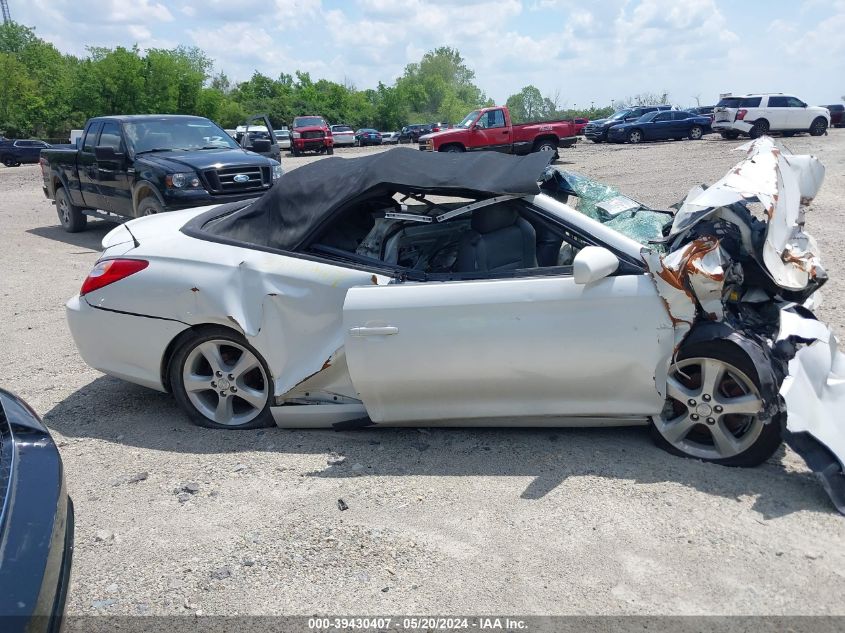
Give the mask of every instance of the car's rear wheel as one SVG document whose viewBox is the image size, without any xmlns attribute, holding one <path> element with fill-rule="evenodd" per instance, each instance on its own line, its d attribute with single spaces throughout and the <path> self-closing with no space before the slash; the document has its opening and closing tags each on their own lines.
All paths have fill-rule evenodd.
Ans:
<svg viewBox="0 0 845 633">
<path fill-rule="evenodd" d="M 696 125 L 691 127 L 689 134 L 689 138 L 692 140 L 700 140 L 703 135 L 703 129 L 699 126 Z"/>
<path fill-rule="evenodd" d="M 152 196 L 148 196 L 140 201 L 137 208 L 137 215 L 140 217 L 163 213 L 164 210 L 158 200 Z"/>
<path fill-rule="evenodd" d="M 628 142 L 634 144 L 639 143 L 643 140 L 642 135 L 642 131 L 635 129 L 629 132 L 628 137 Z"/>
<path fill-rule="evenodd" d="M 812 123 L 809 132 L 811 136 L 819 136 L 824 135 L 827 130 L 827 121 L 822 117 L 817 117 Z"/>
<path fill-rule="evenodd" d="M 87 217 L 80 208 L 72 204 L 68 195 L 64 187 L 59 187 L 55 192 L 54 197 L 57 213 L 61 224 L 65 231 L 72 233 L 79 232 L 85 229 L 87 222 Z"/>
<path fill-rule="evenodd" d="M 768 134 L 770 130 L 770 126 L 768 121 L 764 119 L 759 119 L 761 120 L 756 121 L 750 131 L 749 136 L 753 139 L 759 138 L 761 136 Z"/>
<path fill-rule="evenodd" d="M 652 419 L 652 435 L 657 445 L 674 454 L 730 466 L 756 466 L 771 457 L 781 443 L 781 425 L 778 418 L 765 424 L 760 415 L 763 408 L 757 371 L 752 362 L 733 344 L 724 342 L 690 345 L 670 368 L 667 380 L 667 398 L 661 415 Z"/>
<path fill-rule="evenodd" d="M 739 132 L 735 131 L 726 131 L 720 133 L 723 139 L 728 140 L 735 140 L 740 137 L 739 136 Z"/>
<path fill-rule="evenodd" d="M 240 334 L 221 327 L 207 329 L 183 342 L 173 355 L 169 372 L 172 391 L 178 403 L 194 422 L 201 426 L 218 429 L 253 429 L 272 425 L 272 416 L 269 409 L 272 399 L 272 383 L 267 365 L 258 352 Z"/>
</svg>

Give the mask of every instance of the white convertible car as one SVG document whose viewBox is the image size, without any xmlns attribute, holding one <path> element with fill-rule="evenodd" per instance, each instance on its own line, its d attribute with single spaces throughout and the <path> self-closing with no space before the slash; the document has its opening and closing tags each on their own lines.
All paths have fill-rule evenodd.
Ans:
<svg viewBox="0 0 845 633">
<path fill-rule="evenodd" d="M 103 240 L 105 252 L 66 309 L 71 331 L 85 362 L 104 372 L 160 391 L 170 391 L 197 424 L 216 428 L 253 428 L 274 423 L 287 427 L 395 425 L 650 425 L 657 443 L 673 453 L 729 465 L 755 465 L 771 456 L 784 437 L 817 473 L 840 511 L 845 509 L 845 425 L 843 419 L 845 365 L 832 332 L 811 314 L 815 291 L 826 279 L 812 238 L 803 231 L 803 212 L 821 184 L 824 169 L 814 157 L 787 155 L 765 137 L 742 147 L 746 158 L 714 186 L 692 190 L 677 211 L 652 210 L 606 186 L 547 167 L 547 155 L 515 157 L 494 153 L 430 154 L 403 148 L 355 159 L 329 158 L 290 171 L 260 200 L 138 218 L 113 230 Z"/>
</svg>

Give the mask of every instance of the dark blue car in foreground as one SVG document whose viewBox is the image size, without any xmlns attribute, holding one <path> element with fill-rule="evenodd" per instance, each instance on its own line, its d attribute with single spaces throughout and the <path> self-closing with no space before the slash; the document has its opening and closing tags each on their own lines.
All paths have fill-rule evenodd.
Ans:
<svg viewBox="0 0 845 633">
<path fill-rule="evenodd" d="M 622 143 L 636 143 L 653 140 L 683 139 L 700 140 L 704 134 L 709 133 L 711 122 L 709 117 L 686 111 L 674 110 L 650 112 L 633 121 L 616 125 L 609 130 L 608 141 Z"/>
<path fill-rule="evenodd" d="M 0 630 L 4 633 L 57 633 L 61 627 L 70 575 L 73 547 L 74 516 L 72 503 L 66 492 L 62 461 L 48 431 L 36 414 L 24 401 L 0 388 Z"/>
</svg>

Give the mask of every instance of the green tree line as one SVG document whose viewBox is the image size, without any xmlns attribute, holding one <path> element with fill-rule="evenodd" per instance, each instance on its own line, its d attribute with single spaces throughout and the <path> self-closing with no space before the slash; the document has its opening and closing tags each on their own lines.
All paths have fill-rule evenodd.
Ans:
<svg viewBox="0 0 845 633">
<path fill-rule="evenodd" d="M 233 82 L 223 73 L 212 75 L 213 60 L 197 47 L 180 46 L 172 49 L 107 48 L 90 47 L 84 58 L 62 53 L 52 44 L 36 36 L 33 29 L 14 23 L 0 25 L 0 133 L 10 137 L 66 138 L 70 129 L 81 128 L 89 117 L 111 114 L 176 113 L 203 115 L 230 129 L 240 124 L 251 114 L 267 113 L 277 128 L 290 123 L 297 114 L 320 114 L 332 122 L 394 131 L 409 123 L 458 122 L 472 109 L 494 104 L 476 84 L 474 71 L 468 67 L 458 50 L 442 46 L 426 53 L 419 62 L 408 64 L 395 83 L 361 90 L 350 84 L 312 78 L 309 74 L 295 70 L 273 78 L 256 71 L 247 81 Z M 543 97 L 538 88 L 529 85 L 506 100 L 516 122 L 583 116 L 597 118 L 610 113 L 610 108 L 577 109 L 558 107 L 557 98 Z"/>
</svg>

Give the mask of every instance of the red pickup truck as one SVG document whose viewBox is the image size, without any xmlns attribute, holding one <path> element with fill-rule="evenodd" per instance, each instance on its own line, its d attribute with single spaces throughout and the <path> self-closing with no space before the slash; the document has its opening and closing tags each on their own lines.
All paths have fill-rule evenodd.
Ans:
<svg viewBox="0 0 845 633">
<path fill-rule="evenodd" d="M 509 111 L 506 106 L 484 108 L 470 112 L 461 122 L 452 128 L 421 136 L 419 140 L 419 149 L 425 151 L 461 152 L 466 151 L 490 150 L 523 155 L 537 151 L 548 151 L 557 153 L 558 147 L 571 148 L 577 141 L 577 126 L 570 120 L 535 122 L 516 125 L 512 125 Z"/>
</svg>

